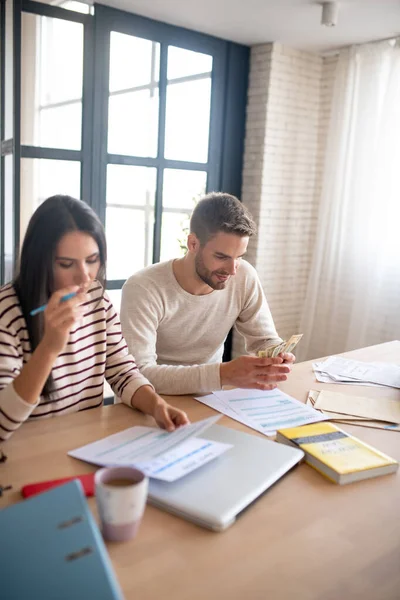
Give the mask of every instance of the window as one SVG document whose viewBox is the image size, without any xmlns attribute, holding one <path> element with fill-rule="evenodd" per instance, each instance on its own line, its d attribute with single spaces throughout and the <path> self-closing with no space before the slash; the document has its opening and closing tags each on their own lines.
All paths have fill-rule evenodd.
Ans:
<svg viewBox="0 0 400 600">
<path fill-rule="evenodd" d="M 130 155 L 134 162 L 136 157 L 156 157 L 158 153 L 159 124 L 158 120 L 159 104 L 160 43 L 111 31 L 110 39 L 108 151 L 117 154 Z M 108 278 L 112 280 L 121 280 L 153 262 L 153 234 L 155 215 L 156 168 L 119 164 L 107 164 L 107 198 L 106 227 L 109 250 Z M 178 160 L 207 162 L 210 110 L 212 57 L 168 46 L 165 142 L 165 158 Z M 207 172 L 175 169 L 163 169 L 161 237 L 161 260 L 181 255 L 184 248 L 189 216 L 196 201 L 206 190 Z M 120 242 L 121 238 L 126 240 L 122 254 Z M 185 108 L 186 101 L 191 109 Z"/>
<path fill-rule="evenodd" d="M 108 264 L 107 275 L 109 280 L 120 280 L 128 278 L 132 273 L 152 263 L 156 176 L 156 169 L 148 167 L 109 164 L 107 170 L 107 193 L 106 226 L 108 253 Z"/>
<path fill-rule="evenodd" d="M 81 169 L 83 68 L 84 46 L 84 23 L 23 12 L 22 16 L 21 85 L 21 132 L 22 154 L 20 169 L 20 239 L 22 239 L 31 215 L 43 200 L 54 194 L 67 194 L 79 198 L 81 194 Z M 74 1 L 72 5 L 87 6 Z"/>
<path fill-rule="evenodd" d="M 6 281 L 12 272 L 19 241 L 34 210 L 48 196 L 59 193 L 82 197 L 96 210 L 105 225 L 108 244 L 108 288 L 118 305 L 123 282 L 134 272 L 154 262 L 182 255 L 185 250 L 189 216 L 199 197 L 208 190 L 222 189 L 240 194 L 241 149 L 244 135 L 245 97 L 248 57 L 248 48 L 95 4 L 94 8 L 76 0 L 23 1 L 22 9 L 9 0 L 0 6 L 3 17 L 1 21 L 2 45 L 0 56 L 3 74 L 0 128 L 2 145 L 0 199 L 4 213 L 0 234 L 2 240 L 1 277 Z M 21 10 L 21 49 L 13 39 L 13 10 Z M 20 57 L 21 70 L 14 99 L 12 79 Z M 13 115 L 20 112 L 20 130 L 13 141 Z M 18 155 L 16 161 L 12 155 L 14 148 Z"/>
<path fill-rule="evenodd" d="M 190 214 L 199 198 L 209 189 L 220 189 L 221 165 L 218 156 L 221 152 L 223 125 L 218 116 L 223 114 L 223 97 L 222 74 L 226 66 L 225 42 L 197 34 L 191 34 L 163 24 L 147 21 L 133 15 L 123 15 L 103 6 L 98 6 L 96 15 L 103 24 L 103 45 L 109 50 L 101 56 L 107 84 L 107 98 L 96 97 L 99 112 L 107 129 L 107 143 L 100 146 L 101 160 L 97 189 L 101 204 L 105 204 L 104 216 L 109 253 L 108 270 L 108 285 L 110 290 L 119 290 L 126 278 L 136 271 L 154 262 L 180 256 L 185 252 Z"/>
<path fill-rule="evenodd" d="M 21 97 L 22 101 L 21 122 L 21 143 L 25 145 L 80 150 L 81 146 L 83 67 L 83 24 L 54 18 L 22 13 L 22 26 Z"/>
<path fill-rule="evenodd" d="M 205 194 L 207 181 L 207 173 L 203 171 L 197 171 L 173 169 L 165 169 L 164 173 L 163 190 L 163 202 L 161 246 L 161 260 L 165 260 L 184 255 L 186 248 L 186 239 L 189 232 L 189 221 L 191 213 L 199 198 Z"/>
</svg>

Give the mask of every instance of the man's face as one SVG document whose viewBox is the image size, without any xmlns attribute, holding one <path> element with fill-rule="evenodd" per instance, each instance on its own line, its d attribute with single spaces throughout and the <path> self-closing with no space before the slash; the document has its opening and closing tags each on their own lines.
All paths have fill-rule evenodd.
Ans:
<svg viewBox="0 0 400 600">
<path fill-rule="evenodd" d="M 230 277 L 235 275 L 241 259 L 245 253 L 247 249 L 249 239 L 248 235 L 243 237 L 233 234 L 223 232 L 219 232 L 202 247 L 200 246 L 195 256 L 195 266 L 197 275 L 202 281 L 215 290 L 220 290 L 224 289 Z"/>
</svg>

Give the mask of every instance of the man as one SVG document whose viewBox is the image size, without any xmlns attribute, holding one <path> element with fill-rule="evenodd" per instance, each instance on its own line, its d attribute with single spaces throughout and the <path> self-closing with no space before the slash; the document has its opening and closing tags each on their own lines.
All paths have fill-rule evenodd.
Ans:
<svg viewBox="0 0 400 600">
<path fill-rule="evenodd" d="M 243 388 L 269 390 L 275 388 L 277 383 L 286 379 L 295 358 L 291 353 L 274 358 L 257 358 L 257 352 L 281 341 L 276 332 L 271 314 L 255 269 L 247 262 L 243 260 L 250 236 L 255 233 L 256 227 L 251 215 L 237 198 L 225 193 L 210 193 L 199 201 L 192 214 L 187 244 L 188 250 L 184 257 L 147 267 L 128 279 L 122 290 L 121 321 L 124 336 L 140 370 L 153 384 L 160 394 L 184 394 L 207 393 L 227 385 Z M 224 342 L 232 326 L 245 338 L 247 352 L 253 356 L 243 356 L 226 363 L 221 363 Z"/>
</svg>

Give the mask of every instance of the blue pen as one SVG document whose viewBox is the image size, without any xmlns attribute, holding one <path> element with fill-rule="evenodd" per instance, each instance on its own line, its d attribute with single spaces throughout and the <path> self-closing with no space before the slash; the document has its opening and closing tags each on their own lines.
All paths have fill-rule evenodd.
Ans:
<svg viewBox="0 0 400 600">
<path fill-rule="evenodd" d="M 30 315 L 33 316 L 45 310 L 47 306 L 47 304 L 45 304 L 31 311 L 30 310 Z M 74 297 L 74 295 L 75 297 L 77 292 L 73 292 L 66 295 L 61 298 L 61 302 L 64 301 L 66 301 Z"/>
</svg>

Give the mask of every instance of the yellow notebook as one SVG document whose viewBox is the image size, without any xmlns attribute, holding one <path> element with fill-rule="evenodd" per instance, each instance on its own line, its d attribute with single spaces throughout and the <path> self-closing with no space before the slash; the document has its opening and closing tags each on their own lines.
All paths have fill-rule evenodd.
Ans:
<svg viewBox="0 0 400 600">
<path fill-rule="evenodd" d="M 301 448 L 306 454 L 305 461 L 334 482 L 342 484 L 395 472 L 398 468 L 398 462 L 393 459 L 328 422 L 323 422 L 292 428 L 277 430 L 276 441 Z"/>
</svg>

